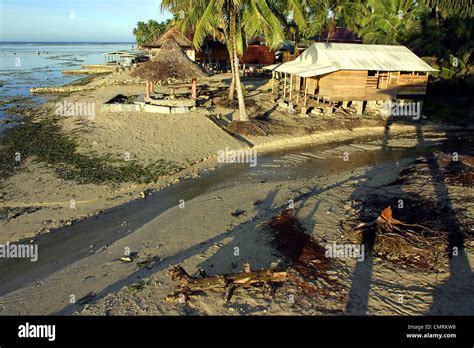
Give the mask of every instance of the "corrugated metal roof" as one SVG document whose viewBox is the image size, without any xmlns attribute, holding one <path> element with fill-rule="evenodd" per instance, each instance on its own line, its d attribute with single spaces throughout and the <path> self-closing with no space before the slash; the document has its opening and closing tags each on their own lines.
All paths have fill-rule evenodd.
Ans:
<svg viewBox="0 0 474 348">
<path fill-rule="evenodd" d="M 431 72 L 437 70 L 432 68 L 412 52 L 406 46 L 378 45 L 352 44 L 341 43 L 314 43 L 297 58 L 295 60 L 281 64 L 275 67 L 270 66 L 266 69 L 286 73 L 295 74 L 304 77 L 315 76 L 324 74 L 339 70 L 360 70 L 393 71 Z"/>
</svg>

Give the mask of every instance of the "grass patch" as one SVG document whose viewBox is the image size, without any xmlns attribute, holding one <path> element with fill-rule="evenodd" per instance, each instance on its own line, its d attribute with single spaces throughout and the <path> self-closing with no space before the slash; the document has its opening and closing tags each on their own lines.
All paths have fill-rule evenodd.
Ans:
<svg viewBox="0 0 474 348">
<path fill-rule="evenodd" d="M 451 123 L 457 125 L 465 125 L 474 122 L 474 109 L 471 101 L 474 90 L 474 78 L 471 76 L 466 76 L 462 77 L 454 77 L 447 79 L 438 79 L 428 84 L 427 94 L 425 98 L 425 102 L 423 108 L 424 112 L 431 121 Z"/>
<path fill-rule="evenodd" d="M 154 181 L 160 176 L 174 173 L 182 169 L 175 163 L 161 159 L 149 165 L 144 166 L 134 161 L 125 161 L 112 158 L 108 156 L 101 156 L 95 153 L 82 154 L 77 152 L 78 145 L 72 136 L 64 134 L 54 118 L 34 120 L 32 116 L 24 116 L 19 120 L 18 125 L 7 130 L 0 148 L 0 177 L 5 178 L 11 175 L 17 167 L 30 157 L 34 157 L 37 161 L 45 163 L 54 169 L 58 177 L 67 180 L 73 180 L 80 184 L 95 183 L 93 184 L 132 182 L 137 183 L 148 183 Z"/>
<path fill-rule="evenodd" d="M 434 122 L 444 122 L 459 125 L 466 125 L 473 122 L 472 107 L 470 107 L 468 98 L 463 98 L 448 100 L 441 100 L 437 98 L 426 96 L 423 108 L 423 113 L 427 115 L 428 119 Z"/>
</svg>

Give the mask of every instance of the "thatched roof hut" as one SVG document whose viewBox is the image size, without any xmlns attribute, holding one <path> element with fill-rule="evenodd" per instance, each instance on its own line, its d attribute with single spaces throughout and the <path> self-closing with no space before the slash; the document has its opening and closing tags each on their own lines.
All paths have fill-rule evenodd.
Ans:
<svg viewBox="0 0 474 348">
<path fill-rule="evenodd" d="M 167 40 L 171 39 L 175 41 L 180 47 L 184 49 L 189 49 L 194 47 L 192 41 L 182 34 L 182 32 L 175 28 L 171 28 L 150 44 L 145 44 L 141 47 L 148 48 L 161 48 Z"/>
<path fill-rule="evenodd" d="M 139 77 L 148 81 L 159 81 L 171 79 L 182 80 L 201 78 L 207 76 L 200 66 L 188 58 L 187 56 L 179 46 L 175 40 L 167 39 L 153 58 L 153 59 L 143 64 L 132 73 L 132 77 Z"/>
<path fill-rule="evenodd" d="M 163 44 L 151 61 L 146 62 L 131 73 L 132 77 L 139 77 L 147 81 L 147 96 L 149 96 L 150 90 L 149 83 L 171 79 L 180 80 L 193 80 L 193 97 L 195 97 L 195 80 L 206 76 L 206 74 L 201 67 L 189 58 L 179 46 L 177 42 L 172 39 L 167 39 Z"/>
</svg>

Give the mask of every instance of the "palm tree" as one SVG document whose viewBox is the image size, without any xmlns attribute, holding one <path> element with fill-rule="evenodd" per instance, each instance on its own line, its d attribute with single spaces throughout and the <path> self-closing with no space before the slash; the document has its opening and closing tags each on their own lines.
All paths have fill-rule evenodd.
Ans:
<svg viewBox="0 0 474 348">
<path fill-rule="evenodd" d="M 379 44 L 403 44 L 406 40 L 407 36 L 415 32 L 420 30 L 420 24 L 419 17 L 427 9 L 423 6 L 418 4 L 416 0 L 369 0 L 365 2 L 361 2 L 354 7 L 356 15 L 352 17 L 352 26 L 363 39 L 364 43 Z"/>
<path fill-rule="evenodd" d="M 147 22 L 138 21 L 137 25 L 133 30 L 133 35 L 135 36 L 137 44 L 140 46 L 144 44 L 149 43 L 156 39 L 158 37 L 164 32 L 171 26 L 171 20 L 166 20 L 168 21 L 158 23 L 158 22 L 154 20 L 150 20 Z"/>
<path fill-rule="evenodd" d="M 282 23 L 285 36 L 285 39 L 293 41 L 296 48 L 299 43 L 314 35 L 315 32 L 320 32 L 322 27 L 321 14 L 319 3 L 319 0 L 291 0 L 287 1 L 274 1 L 274 6 L 281 22 Z"/>
<path fill-rule="evenodd" d="M 418 54 L 422 56 L 434 56 L 441 72 L 441 77 L 448 78 L 465 75 L 466 76 L 471 74 L 472 64 L 474 60 L 474 22 L 458 17 L 453 16 L 445 18 L 443 14 L 438 13 L 438 16 L 428 9 L 420 18 L 421 26 L 421 30 L 412 34 L 407 40 L 407 44 Z"/>
<path fill-rule="evenodd" d="M 163 0 L 161 6 L 175 14 L 182 20 L 182 30 L 194 30 L 194 46 L 199 49 L 203 44 L 206 37 L 218 31 L 224 36 L 229 55 L 231 61 L 232 79 L 229 97 L 233 99 L 233 90 L 237 92 L 240 121 L 249 121 L 246 110 L 239 70 L 239 57 L 243 54 L 247 39 L 261 34 L 265 36 L 271 47 L 275 47 L 283 41 L 284 35 L 282 23 L 278 14 L 277 0 Z M 300 0 L 289 0 L 286 8 L 298 12 Z M 298 20 L 302 18 L 296 13 Z"/>
<path fill-rule="evenodd" d="M 354 8 L 357 3 L 361 2 L 361 0 L 356 1 L 352 0 L 313 0 L 313 6 L 317 9 L 315 13 L 317 22 L 321 23 L 319 33 L 324 29 L 328 29 L 328 41 L 332 35 L 335 31 L 335 28 L 338 22 L 348 23 L 352 17 L 354 13 Z M 366 1 L 362 0 L 363 4 Z"/>
<path fill-rule="evenodd" d="M 447 8 L 452 3 L 448 0 L 444 1 L 426 0 L 422 1 L 412 0 L 359 0 L 355 7 L 356 11 L 350 22 L 354 30 L 363 38 L 365 43 L 388 44 L 402 44 L 406 45 L 420 56 L 429 57 L 436 57 L 436 62 L 441 71 L 440 76 L 448 78 L 470 74 L 474 53 L 474 43 L 472 39 L 473 29 L 473 20 L 467 20 L 461 16 L 472 12 L 472 6 L 462 0 L 455 3 L 459 6 L 452 9 Z"/>
</svg>

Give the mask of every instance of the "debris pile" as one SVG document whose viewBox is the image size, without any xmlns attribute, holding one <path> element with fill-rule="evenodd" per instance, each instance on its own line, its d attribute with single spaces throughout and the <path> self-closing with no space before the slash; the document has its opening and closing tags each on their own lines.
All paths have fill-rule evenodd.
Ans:
<svg viewBox="0 0 474 348">
<path fill-rule="evenodd" d="M 409 265 L 427 269 L 436 269 L 440 264 L 446 255 L 446 247 L 448 244 L 447 234 L 442 231 L 435 231 L 422 225 L 416 224 L 408 224 L 393 218 L 391 206 L 385 208 L 375 220 L 356 224 L 356 220 L 348 219 L 342 223 L 342 227 L 345 231 L 348 239 L 353 243 L 362 244 L 367 244 L 377 256 L 392 262 L 402 262 Z"/>
<path fill-rule="evenodd" d="M 467 155 L 456 155 L 438 152 L 419 157 L 414 163 L 401 171 L 396 181 L 362 200 L 356 200 L 352 215 L 340 223 L 346 239 L 354 243 L 364 243 L 379 257 L 388 261 L 429 270 L 440 271 L 446 266 L 449 258 L 465 247 L 470 248 L 474 239 L 471 213 L 473 196 L 470 191 L 472 187 L 474 158 Z M 402 205 L 392 211 L 401 201 Z M 420 187 L 425 188 L 420 193 Z"/>
<path fill-rule="evenodd" d="M 462 186 L 469 187 L 473 187 L 474 179 L 474 156 L 467 156 L 461 155 L 457 157 L 457 161 L 452 161 L 452 156 L 443 156 L 438 160 L 442 166 L 444 170 L 444 174 L 449 184 Z"/>
</svg>

